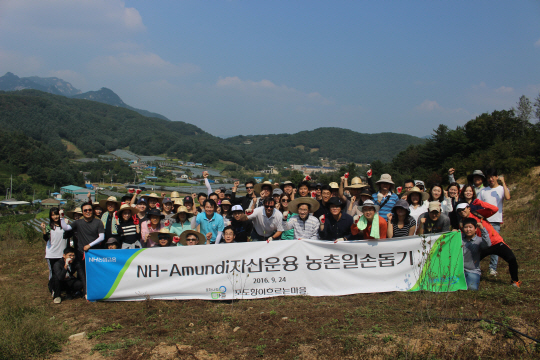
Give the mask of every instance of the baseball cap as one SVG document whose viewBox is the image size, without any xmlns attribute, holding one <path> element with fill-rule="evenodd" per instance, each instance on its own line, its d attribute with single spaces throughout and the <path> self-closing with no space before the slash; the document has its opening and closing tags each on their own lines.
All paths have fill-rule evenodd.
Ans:
<svg viewBox="0 0 540 360">
<path fill-rule="evenodd" d="M 462 202 L 458 204 L 456 208 L 456 211 L 458 211 L 462 209 L 464 209 L 470 206 L 469 205 L 467 202 Z"/>
<path fill-rule="evenodd" d="M 241 205 L 234 205 L 231 210 L 232 212 L 239 211 L 243 212 L 244 211 Z"/>
<path fill-rule="evenodd" d="M 162 202 L 163 204 L 167 203 L 171 203 L 174 202 L 170 199 L 172 198 L 167 197 L 168 198 L 164 198 Z"/>
<path fill-rule="evenodd" d="M 193 198 L 191 196 L 188 196 L 184 197 L 184 205 L 186 202 L 190 203 L 194 203 Z"/>
<path fill-rule="evenodd" d="M 146 199 L 142 198 L 138 200 L 137 205 L 142 204 L 148 205 L 147 204 L 147 203 Z"/>
<path fill-rule="evenodd" d="M 225 192 L 226 190 L 227 189 L 223 186 L 221 187 L 219 187 L 219 189 L 221 192 Z"/>
<path fill-rule="evenodd" d="M 420 185 L 424 187 L 425 189 L 425 185 L 423 181 L 419 180 L 415 180 L 414 182 L 416 186 L 419 186 Z"/>
<path fill-rule="evenodd" d="M 441 206 L 439 201 L 432 201 L 430 202 L 429 203 L 429 212 L 434 211 L 441 212 Z"/>
<path fill-rule="evenodd" d="M 283 194 L 283 191 L 279 188 L 275 188 L 273 191 L 273 195 L 279 195 Z"/>
</svg>

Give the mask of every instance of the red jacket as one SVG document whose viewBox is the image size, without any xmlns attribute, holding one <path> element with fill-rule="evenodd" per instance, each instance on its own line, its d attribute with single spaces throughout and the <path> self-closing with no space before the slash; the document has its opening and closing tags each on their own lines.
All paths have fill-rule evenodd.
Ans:
<svg viewBox="0 0 540 360">
<path fill-rule="evenodd" d="M 473 211 L 486 218 L 490 217 L 498 211 L 498 207 L 478 199 L 475 199 L 470 205 L 471 212 L 469 216 L 471 218 L 473 218 L 483 225 L 483 227 L 487 230 L 490 237 L 492 247 L 493 246 L 500 243 L 504 243 L 504 241 L 500 234 L 495 231 L 491 224 L 486 220 L 482 220 L 473 214 Z M 480 229 L 476 228 L 476 234 L 480 237 L 482 236 Z"/>
</svg>

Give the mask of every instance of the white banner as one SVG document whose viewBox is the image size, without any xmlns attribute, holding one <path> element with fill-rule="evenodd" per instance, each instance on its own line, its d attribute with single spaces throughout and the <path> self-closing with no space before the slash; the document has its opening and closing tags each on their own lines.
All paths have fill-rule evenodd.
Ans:
<svg viewBox="0 0 540 360">
<path fill-rule="evenodd" d="M 463 272 L 463 256 L 461 248 L 461 234 L 457 232 L 429 236 L 372 241 L 348 241 L 336 243 L 316 240 L 298 240 L 225 244 L 125 250 L 92 250 L 87 253 L 86 260 L 87 291 L 89 300 L 202 299 L 250 299 L 284 295 L 298 295 L 321 296 L 379 292 L 424 290 L 437 291 L 452 291 L 466 288 Z"/>
</svg>

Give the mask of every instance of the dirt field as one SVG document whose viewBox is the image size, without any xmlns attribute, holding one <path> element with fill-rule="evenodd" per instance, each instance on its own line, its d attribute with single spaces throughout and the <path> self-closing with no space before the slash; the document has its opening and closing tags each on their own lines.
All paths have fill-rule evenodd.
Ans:
<svg viewBox="0 0 540 360">
<path fill-rule="evenodd" d="M 511 287 L 507 264 L 500 259 L 497 277 L 487 275 L 488 258 L 482 262 L 483 275 L 480 291 L 439 294 L 427 293 L 399 293 L 363 294 L 339 297 L 287 297 L 229 302 L 191 301 L 98 302 L 93 304 L 78 298 L 55 306 L 47 290 L 47 266 L 43 258 L 43 242 L 28 243 L 21 239 L 3 237 L 0 243 L 0 290 L 1 294 L 0 325 L 0 358 L 48 357 L 54 359 L 198 359 L 250 359 L 255 358 L 292 359 L 334 359 L 338 358 L 385 359 L 473 359 L 540 358 L 540 346 L 534 341 L 511 331 L 508 326 L 535 339 L 540 339 L 540 286 L 538 206 L 538 173 L 511 183 L 513 198 L 509 203 L 502 235 L 516 254 L 520 267 L 519 274 L 523 284 L 521 290 Z M 82 340 L 68 341 L 68 335 L 87 332 Z"/>
</svg>

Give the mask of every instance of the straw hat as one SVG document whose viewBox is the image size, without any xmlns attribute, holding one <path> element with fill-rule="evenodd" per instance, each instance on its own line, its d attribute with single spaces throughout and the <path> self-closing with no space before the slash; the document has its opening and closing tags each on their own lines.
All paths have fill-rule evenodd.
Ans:
<svg viewBox="0 0 540 360">
<path fill-rule="evenodd" d="M 258 184 L 254 185 L 254 191 L 257 195 L 260 194 L 261 190 L 263 186 L 269 186 L 271 187 L 271 191 L 272 193 L 273 189 L 277 187 L 277 186 L 273 184 L 269 181 L 266 181 L 262 183 L 256 183 Z"/>
<path fill-rule="evenodd" d="M 74 219 L 74 214 L 76 214 L 83 215 L 81 207 L 76 207 L 74 210 L 70 211 L 66 211 L 66 216 L 70 218 L 70 219 Z"/>
<path fill-rule="evenodd" d="M 110 196 L 105 200 L 100 200 L 99 202 L 99 206 L 105 210 L 108 208 L 106 206 L 107 202 L 113 202 L 116 204 L 116 208 L 119 208 L 121 204 L 121 202 L 117 200 L 118 199 L 114 196 Z"/>
<path fill-rule="evenodd" d="M 154 243 L 159 244 L 159 236 L 167 236 L 168 240 L 168 244 L 167 246 L 171 244 L 172 242 L 172 238 L 174 234 L 170 233 L 169 229 L 166 227 L 164 227 L 157 232 L 151 233 L 149 237 Z"/>
<path fill-rule="evenodd" d="M 132 207 L 128 204 L 124 204 L 126 203 L 122 204 L 120 208 L 117 212 L 120 215 L 125 210 L 130 210 L 132 216 L 138 213 L 140 211 L 136 208 Z"/>
<path fill-rule="evenodd" d="M 193 234 L 197 236 L 199 240 L 198 244 L 196 245 L 203 245 L 206 243 L 206 239 L 204 235 L 201 233 L 194 230 L 185 230 L 180 236 L 180 244 L 187 246 L 187 244 L 186 237 L 191 234 Z"/>
<path fill-rule="evenodd" d="M 151 193 L 150 195 L 144 195 L 140 197 L 143 198 L 148 202 L 149 198 L 153 198 L 158 200 L 156 201 L 160 203 L 163 201 L 163 198 L 159 196 L 155 193 Z"/>
<path fill-rule="evenodd" d="M 171 198 L 175 199 L 176 198 L 180 198 L 180 194 L 176 191 L 172 191 L 174 192 L 171 192 L 170 197 Z"/>
<path fill-rule="evenodd" d="M 339 186 L 337 182 L 332 182 L 329 184 L 330 188 L 335 189 L 339 189 Z"/>
<path fill-rule="evenodd" d="M 184 202 L 182 198 L 173 198 L 173 206 L 176 208 L 180 206 L 183 206 L 184 204 Z"/>
<path fill-rule="evenodd" d="M 358 209 L 363 212 L 363 208 L 366 207 L 374 207 L 376 212 L 378 212 L 380 208 L 377 204 L 376 206 L 375 203 L 371 200 L 366 200 L 363 204 L 362 206 L 358 206 Z"/>
<path fill-rule="evenodd" d="M 390 174 L 382 174 L 380 180 L 375 183 L 388 183 L 394 185 L 395 185 L 394 182 L 393 182 Z"/>
<path fill-rule="evenodd" d="M 176 214 L 172 217 L 174 218 L 178 218 L 178 214 L 182 213 L 182 212 L 186 214 L 186 218 L 188 219 L 194 216 L 194 214 L 185 207 L 186 206 L 180 205 L 176 211 Z"/>
<path fill-rule="evenodd" d="M 223 199 L 225 200 L 222 200 L 220 205 L 228 205 L 232 207 L 232 203 L 227 199 Z"/>
<path fill-rule="evenodd" d="M 407 198 L 409 199 L 410 194 L 414 193 L 418 193 L 421 197 L 421 201 L 419 202 L 423 202 L 429 199 L 429 194 L 425 192 L 423 192 L 416 186 L 410 190 L 404 193 L 403 195 L 408 197 Z"/>
<path fill-rule="evenodd" d="M 306 204 L 310 205 L 310 211 L 308 212 L 313 213 L 319 209 L 320 205 L 318 201 L 310 197 L 300 197 L 289 203 L 287 210 L 288 209 L 290 213 L 298 213 L 298 207 L 302 204 Z"/>
<path fill-rule="evenodd" d="M 354 189 L 366 187 L 369 185 L 362 183 L 362 181 L 359 177 L 355 177 L 351 180 L 351 184 L 346 187 L 346 189 Z"/>
<path fill-rule="evenodd" d="M 294 183 L 288 180 L 284 182 L 280 185 L 280 189 L 283 191 L 284 191 L 284 187 L 288 185 L 292 186 L 294 189 L 295 187 Z"/>
</svg>

